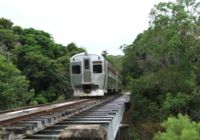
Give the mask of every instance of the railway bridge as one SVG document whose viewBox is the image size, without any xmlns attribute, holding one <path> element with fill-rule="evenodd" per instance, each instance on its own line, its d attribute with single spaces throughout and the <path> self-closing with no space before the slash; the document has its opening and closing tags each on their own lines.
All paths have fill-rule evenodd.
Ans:
<svg viewBox="0 0 200 140">
<path fill-rule="evenodd" d="M 128 108 L 130 97 L 124 93 L 120 95 L 110 96 L 103 99 L 82 99 L 42 106 L 37 106 L 28 108 L 24 108 L 19 110 L 15 110 L 0 112 L 0 126 L 2 127 L 1 138 L 4 140 L 13 140 L 22 139 L 31 140 L 35 139 L 54 140 L 83 140 L 81 139 L 88 140 L 128 140 L 128 125 L 123 123 L 123 118 L 124 114 Z"/>
</svg>

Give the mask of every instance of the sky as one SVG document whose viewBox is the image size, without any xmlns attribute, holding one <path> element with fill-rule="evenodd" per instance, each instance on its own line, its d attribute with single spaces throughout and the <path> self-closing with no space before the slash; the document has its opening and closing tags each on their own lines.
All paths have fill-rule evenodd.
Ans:
<svg viewBox="0 0 200 140">
<path fill-rule="evenodd" d="M 106 49 L 109 54 L 115 55 L 124 54 L 120 48 L 121 45 L 126 44 L 131 44 L 139 33 L 140 33 L 147 29 L 149 25 L 149 14 L 154 5 L 160 2 L 166 2 L 170 0 L 0 0 L 0 18 L 2 17 L 6 18 L 10 20 L 16 25 L 18 25 L 24 28 L 30 28 L 30 27 L 50 33 L 56 42 L 65 46 L 73 42 L 79 47 L 83 47 L 90 53 L 94 53 L 101 54 L 102 51 Z"/>
</svg>

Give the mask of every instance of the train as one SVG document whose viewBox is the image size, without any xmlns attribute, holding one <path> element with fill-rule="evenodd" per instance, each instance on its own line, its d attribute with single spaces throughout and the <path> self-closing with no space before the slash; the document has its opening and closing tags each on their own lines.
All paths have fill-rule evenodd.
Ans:
<svg viewBox="0 0 200 140">
<path fill-rule="evenodd" d="M 80 97 L 91 97 L 104 96 L 113 94 L 121 92 L 121 77 L 119 72 L 112 67 L 111 63 L 110 63 L 101 55 L 93 54 L 89 54 L 86 52 L 82 53 L 80 53 L 75 55 L 70 58 L 70 73 L 71 85 L 74 91 L 73 96 Z"/>
</svg>

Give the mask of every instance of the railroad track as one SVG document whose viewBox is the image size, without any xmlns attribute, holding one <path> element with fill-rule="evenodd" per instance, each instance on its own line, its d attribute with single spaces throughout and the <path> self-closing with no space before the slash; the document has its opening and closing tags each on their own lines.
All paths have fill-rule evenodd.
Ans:
<svg viewBox="0 0 200 140">
<path fill-rule="evenodd" d="M 94 119 L 94 114 L 98 115 L 98 108 L 94 108 L 96 107 L 105 106 L 105 104 L 111 102 L 118 97 L 114 96 L 111 97 L 108 97 L 104 99 L 85 99 L 74 101 L 64 103 L 60 103 L 52 105 L 31 108 L 10 112 L 0 114 L 0 124 L 3 128 L 1 129 L 3 130 L 2 135 L 2 139 L 8 140 L 21 139 L 54 139 L 58 139 L 59 135 L 69 124 L 66 124 L 66 122 L 70 123 L 69 122 L 76 118 L 76 123 L 81 124 L 79 123 L 84 124 L 84 121 L 80 121 L 82 117 L 85 121 L 90 120 L 92 121 L 90 123 L 95 122 L 99 119 L 101 120 L 102 119 L 106 121 L 110 120 L 113 117 L 106 116 L 108 117 L 100 117 L 101 115 L 98 118 L 96 115 Z M 111 108 L 106 108 L 108 109 L 103 108 L 105 114 L 109 112 Z M 91 112 L 89 114 L 89 119 L 87 115 L 88 113 L 87 111 Z M 92 113 L 93 111 L 93 119 L 92 116 L 91 111 Z M 100 109 L 100 112 L 102 112 L 102 109 Z M 53 135 L 48 135 L 51 133 Z M 96 114 L 95 110 L 97 110 Z M 61 123 L 62 125 L 60 126 Z"/>
<path fill-rule="evenodd" d="M 4 126 L 12 124 L 29 118 L 33 116 L 38 116 L 47 114 L 56 111 L 54 110 L 58 110 L 65 109 L 67 107 L 74 107 L 75 105 L 91 101 L 93 100 L 84 99 L 82 100 L 78 100 L 63 102 L 54 104 L 50 104 L 38 106 L 31 107 L 19 109 L 13 110 L 2 111 L 0 114 L 0 126 Z"/>
<path fill-rule="evenodd" d="M 35 105 L 23 107 L 11 109 L 6 110 L 2 110 L 0 111 L 0 115 L 3 114 L 11 112 L 19 111 L 27 109 L 29 109 L 37 107 L 41 107 L 51 105 L 53 104 L 51 103 L 49 103 L 45 104 Z M 70 100 L 60 101 L 53 103 L 54 104 L 65 103 L 65 102 L 69 102 L 77 100 L 78 99 L 68 99 Z"/>
</svg>

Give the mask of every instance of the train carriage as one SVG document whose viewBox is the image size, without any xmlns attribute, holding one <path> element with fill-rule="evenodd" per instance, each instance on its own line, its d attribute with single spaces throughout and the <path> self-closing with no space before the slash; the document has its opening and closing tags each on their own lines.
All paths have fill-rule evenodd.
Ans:
<svg viewBox="0 0 200 140">
<path fill-rule="evenodd" d="M 81 96 L 79 97 L 86 96 L 103 96 L 106 94 L 110 94 L 115 92 L 119 92 L 121 89 L 121 82 L 119 73 L 116 71 L 108 61 L 106 61 L 104 57 L 100 55 L 84 53 L 80 53 L 80 54 L 75 55 L 70 58 L 70 75 L 72 88 L 74 89 L 74 96 Z"/>
</svg>

